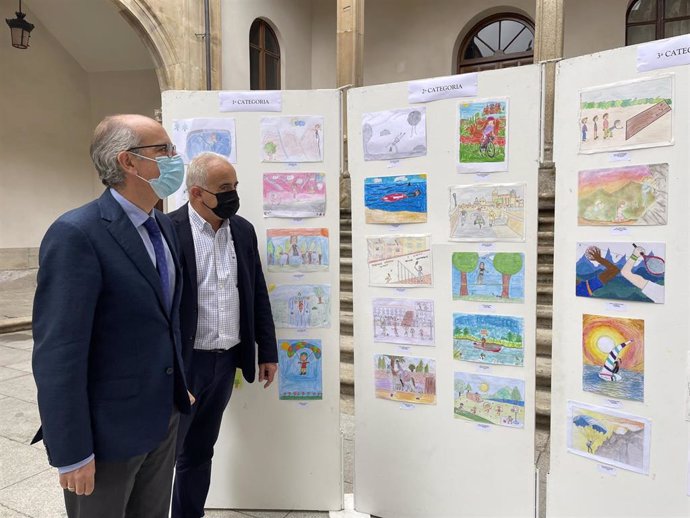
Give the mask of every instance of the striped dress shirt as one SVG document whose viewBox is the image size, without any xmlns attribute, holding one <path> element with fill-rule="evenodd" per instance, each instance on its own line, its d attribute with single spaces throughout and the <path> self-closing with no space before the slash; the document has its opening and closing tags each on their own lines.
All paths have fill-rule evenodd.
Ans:
<svg viewBox="0 0 690 518">
<path fill-rule="evenodd" d="M 217 233 L 188 203 L 189 214 L 196 258 L 198 294 L 198 321 L 194 349 L 201 350 L 226 350 L 240 343 L 240 318 L 237 264 L 237 258 L 228 219 L 224 220 Z"/>
</svg>

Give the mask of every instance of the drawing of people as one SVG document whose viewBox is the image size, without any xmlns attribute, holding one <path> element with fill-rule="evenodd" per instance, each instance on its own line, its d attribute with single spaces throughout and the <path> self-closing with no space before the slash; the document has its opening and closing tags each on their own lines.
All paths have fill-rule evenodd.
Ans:
<svg viewBox="0 0 690 518">
<path fill-rule="evenodd" d="M 588 439 L 586 443 L 588 453 L 593 453 L 592 447 L 593 443 L 594 442 L 590 439 Z"/>
<path fill-rule="evenodd" d="M 482 145 L 486 146 L 490 139 L 490 138 L 494 136 L 495 122 L 495 118 L 491 116 L 487 118 L 487 122 L 482 131 L 483 136 L 482 141 Z"/>
<path fill-rule="evenodd" d="M 622 222 L 626 220 L 626 218 L 624 214 L 624 211 L 627 206 L 626 201 L 624 200 L 619 203 L 619 204 L 617 208 L 616 215 L 614 222 L 618 222 L 618 223 Z"/>
<path fill-rule="evenodd" d="M 298 361 L 300 370 L 299 375 L 304 377 L 307 373 L 307 367 L 310 362 L 308 360 L 308 354 L 305 352 L 301 352 Z"/>
<path fill-rule="evenodd" d="M 485 268 L 485 264 L 483 261 L 479 263 L 477 277 L 476 284 L 478 285 L 482 285 L 484 281 Z"/>
<path fill-rule="evenodd" d="M 587 136 L 588 128 L 587 123 L 589 118 L 585 117 L 581 119 L 581 138 L 582 142 L 586 142 L 587 140 Z"/>
<path fill-rule="evenodd" d="M 391 273 L 390 271 L 386 273 L 385 280 L 386 283 L 390 283 L 392 279 Z"/>
<path fill-rule="evenodd" d="M 416 261 L 415 264 L 414 268 L 417 273 L 418 278 L 420 282 L 423 276 L 423 269 L 422 265 L 419 264 L 419 261 Z"/>
<path fill-rule="evenodd" d="M 466 210 L 462 209 L 460 215 L 461 213 L 461 226 L 464 226 L 466 222 L 467 217 L 467 213 Z"/>
<path fill-rule="evenodd" d="M 597 140 L 598 138 L 598 115 L 595 115 L 593 118 L 593 136 L 594 140 Z"/>
<path fill-rule="evenodd" d="M 321 130 L 320 124 L 316 124 L 314 127 L 315 140 L 316 140 L 318 152 L 321 153 L 320 138 L 320 128 Z"/>
<path fill-rule="evenodd" d="M 612 135 L 609 126 L 609 114 L 604 112 L 603 117 L 603 138 L 606 139 L 611 137 Z"/>
<path fill-rule="evenodd" d="M 598 290 L 614 278 L 620 272 L 619 268 L 601 256 L 601 251 L 598 247 L 592 246 L 585 251 L 585 256 L 591 261 L 595 261 L 605 267 L 605 271 L 592 279 L 580 281 L 576 286 L 576 296 L 591 297 L 594 291 Z"/>
<path fill-rule="evenodd" d="M 475 214 L 474 226 L 479 226 L 480 231 L 482 228 L 486 223 L 484 218 L 480 211 Z"/>
</svg>

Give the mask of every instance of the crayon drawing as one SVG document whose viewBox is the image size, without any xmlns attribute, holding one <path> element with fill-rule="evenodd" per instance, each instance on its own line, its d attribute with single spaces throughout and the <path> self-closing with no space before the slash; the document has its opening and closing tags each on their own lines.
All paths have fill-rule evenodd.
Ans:
<svg viewBox="0 0 690 518">
<path fill-rule="evenodd" d="M 648 419 L 616 411 L 607 408 L 568 401 L 567 447 L 569 452 L 609 465 L 643 474 L 649 474 L 651 423 Z"/>
<path fill-rule="evenodd" d="M 640 319 L 622 318 L 584 314 L 583 319 L 582 343 L 583 363 L 583 390 L 614 398 L 620 398 L 638 401 L 644 401 L 644 321 Z"/>
<path fill-rule="evenodd" d="M 323 162 L 323 136 L 324 118 L 319 116 L 288 116 L 286 117 L 265 117 L 260 120 L 260 132 L 261 156 L 263 162 Z"/>
<path fill-rule="evenodd" d="M 487 302 L 508 302 L 513 303 L 524 302 L 524 253 L 500 252 L 485 253 L 471 252 L 454 252 L 452 256 L 452 292 L 453 300 L 461 300 Z"/>
<path fill-rule="evenodd" d="M 329 267 L 329 234 L 327 228 L 317 228 L 311 229 L 297 228 L 289 229 L 267 229 L 267 270 L 273 272 L 300 272 L 327 271 Z"/>
<path fill-rule="evenodd" d="M 362 117 L 362 131 L 364 155 L 364 160 L 387 160 L 423 156 L 427 154 L 426 137 L 426 112 L 424 107 L 416 107 L 396 110 L 366 113 Z"/>
<path fill-rule="evenodd" d="M 577 243 L 576 282 L 576 296 L 619 300 L 664 303 L 665 291 L 665 244 L 659 243 L 602 242 L 598 243 Z"/>
<path fill-rule="evenodd" d="M 449 212 L 450 232 L 450 241 L 525 241 L 525 219 L 524 206 L 525 184 L 504 184 L 480 185 L 450 186 Z"/>
<path fill-rule="evenodd" d="M 432 286 L 432 261 L 429 235 L 394 235 L 390 236 L 367 237 L 367 255 L 370 286 L 395 287 L 427 287 Z"/>
<path fill-rule="evenodd" d="M 176 147 L 177 151 L 183 160 L 187 164 L 199 154 L 208 151 L 217 153 L 224 156 L 232 163 L 237 163 L 235 118 L 193 118 L 191 119 L 179 119 L 173 120 L 172 140 Z"/>
<path fill-rule="evenodd" d="M 426 404 L 436 404 L 436 363 L 434 359 L 408 356 L 384 355 L 376 354 L 374 358 L 375 372 L 375 393 L 377 398 L 399 401 L 407 403 Z"/>
<path fill-rule="evenodd" d="M 269 295 L 274 322 L 277 328 L 294 328 L 300 330 L 309 328 L 330 327 L 330 285 L 269 285 Z"/>
<path fill-rule="evenodd" d="M 265 217 L 302 218 L 324 216 L 326 209 L 326 192 L 325 175 L 321 173 L 312 173 L 299 172 L 295 173 L 263 173 L 263 211 Z"/>
<path fill-rule="evenodd" d="M 323 391 L 322 386 L 322 354 L 321 339 L 309 339 L 307 340 L 279 340 L 279 374 L 278 378 L 279 384 L 279 400 L 321 400 Z"/>
<path fill-rule="evenodd" d="M 606 226 L 663 225 L 667 224 L 667 203 L 668 199 L 667 186 L 668 164 L 653 164 L 579 171 L 578 181 L 578 224 L 582 226 Z"/>
<path fill-rule="evenodd" d="M 498 315 L 453 313 L 453 358 L 459 360 L 491 364 L 523 366 L 524 358 L 524 320 L 520 317 Z"/>
<path fill-rule="evenodd" d="M 525 385 L 524 380 L 463 372 L 455 372 L 454 379 L 454 414 L 455 418 L 478 423 L 497 425 L 516 428 L 524 428 L 525 412 Z"/>
<path fill-rule="evenodd" d="M 427 222 L 427 174 L 422 174 L 412 175 L 390 176 L 365 178 L 364 187 L 365 211 L 365 222 L 372 224 L 389 224 L 422 223 Z"/>
<path fill-rule="evenodd" d="M 495 172 L 508 170 L 508 99 L 496 99 L 463 103 L 458 104 L 458 142 L 458 172 L 464 173 L 471 172 Z"/>
<path fill-rule="evenodd" d="M 668 145 L 673 142 L 672 130 L 673 76 L 663 76 L 608 85 L 582 91 L 580 95 L 580 110 L 578 119 L 580 147 L 580 153 L 591 153 Z"/>
<path fill-rule="evenodd" d="M 434 345 L 434 300 L 419 300 L 406 298 L 402 299 L 390 298 L 379 298 L 372 301 L 373 308 L 372 313 L 373 317 L 374 341 L 401 344 L 424 345 Z"/>
</svg>

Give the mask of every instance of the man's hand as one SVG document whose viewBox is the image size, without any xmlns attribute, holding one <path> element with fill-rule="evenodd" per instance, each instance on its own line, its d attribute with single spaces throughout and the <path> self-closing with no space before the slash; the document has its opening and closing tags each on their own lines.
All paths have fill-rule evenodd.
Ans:
<svg viewBox="0 0 690 518">
<path fill-rule="evenodd" d="M 263 388 L 268 388 L 274 380 L 275 374 L 277 370 L 277 363 L 264 363 L 259 365 L 259 382 L 266 381 Z"/>
<path fill-rule="evenodd" d="M 75 470 L 59 475 L 59 482 L 61 487 L 77 494 L 87 496 L 92 494 L 94 490 L 95 480 L 95 459 L 92 459 L 89 463 Z"/>
<path fill-rule="evenodd" d="M 188 392 L 189 402 L 190 400 L 190 405 L 194 405 L 196 400 L 195 401 L 195 397 L 190 393 L 192 392 L 186 391 Z"/>
</svg>

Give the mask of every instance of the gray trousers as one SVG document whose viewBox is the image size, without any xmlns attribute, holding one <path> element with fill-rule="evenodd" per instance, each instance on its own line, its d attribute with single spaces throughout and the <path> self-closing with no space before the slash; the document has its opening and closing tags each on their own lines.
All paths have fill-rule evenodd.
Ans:
<svg viewBox="0 0 690 518">
<path fill-rule="evenodd" d="M 173 410 L 167 435 L 159 446 L 151 452 L 120 462 L 99 462 L 96 457 L 95 490 L 90 496 L 80 496 L 67 490 L 63 491 L 68 518 L 167 518 L 169 514 L 177 432 L 179 420 L 179 411 Z"/>
</svg>

